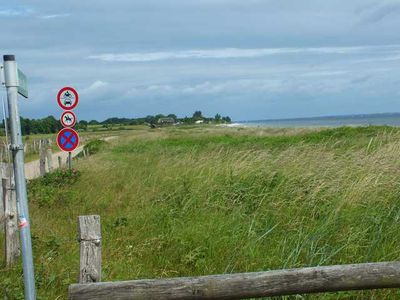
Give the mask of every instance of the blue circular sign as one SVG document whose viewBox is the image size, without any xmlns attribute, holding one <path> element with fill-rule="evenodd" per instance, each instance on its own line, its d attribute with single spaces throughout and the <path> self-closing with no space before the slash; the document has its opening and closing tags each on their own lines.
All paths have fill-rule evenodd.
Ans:
<svg viewBox="0 0 400 300">
<path fill-rule="evenodd" d="M 76 131 L 70 128 L 64 128 L 58 133 L 57 140 L 58 146 L 59 146 L 61 150 L 65 151 L 70 152 L 74 150 L 78 147 L 79 143 L 79 137 Z"/>
</svg>

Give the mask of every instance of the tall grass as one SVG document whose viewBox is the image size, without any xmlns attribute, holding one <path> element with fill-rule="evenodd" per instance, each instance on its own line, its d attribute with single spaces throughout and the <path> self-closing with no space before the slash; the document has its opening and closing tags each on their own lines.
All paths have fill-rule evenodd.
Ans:
<svg viewBox="0 0 400 300">
<path fill-rule="evenodd" d="M 83 214 L 100 214 L 102 218 L 103 248 L 103 281 L 255 271 L 309 266 L 398 260 L 400 255 L 399 239 L 400 235 L 400 130 L 387 127 L 366 127 L 319 130 L 203 129 L 168 129 L 134 132 L 88 159 L 78 162 L 82 175 L 72 186 L 57 186 L 52 196 L 44 182 L 35 183 L 30 193 L 30 200 L 36 269 L 40 299 L 65 299 L 67 285 L 76 281 L 79 261 L 78 245 L 76 241 L 76 216 Z M 306 299 L 399 299 L 399 290 L 384 290 L 326 294 L 302 296 Z M 0 275 L 0 289 L 12 299 L 22 299 L 21 270 L 18 266 L 11 270 L 2 269 Z M 43 202 L 44 197 L 54 197 L 53 201 Z"/>
</svg>

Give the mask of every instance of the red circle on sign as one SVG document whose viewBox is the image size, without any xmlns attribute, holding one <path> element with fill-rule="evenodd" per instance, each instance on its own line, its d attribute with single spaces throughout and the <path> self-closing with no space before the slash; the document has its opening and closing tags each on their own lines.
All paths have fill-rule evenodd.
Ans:
<svg viewBox="0 0 400 300">
<path fill-rule="evenodd" d="M 58 133 L 57 138 L 57 143 L 60 149 L 64 151 L 71 152 L 77 148 L 79 144 L 79 137 L 77 132 L 71 128 L 64 128 Z"/>
<path fill-rule="evenodd" d="M 58 92 L 57 96 L 57 100 L 58 104 L 62 109 L 67 110 L 71 110 L 75 108 L 78 104 L 79 100 L 79 96 L 77 92 L 74 88 L 70 87 L 64 87 Z M 74 95 L 75 97 L 75 101 L 71 106 L 67 106 L 61 102 L 61 95 L 67 90 L 71 91 Z"/>
<path fill-rule="evenodd" d="M 69 128 L 74 127 L 77 121 L 76 116 L 72 111 L 65 111 L 61 116 L 60 121 L 63 127 L 65 127 Z M 71 116 L 72 118 L 72 123 L 67 123 L 71 121 Z"/>
</svg>

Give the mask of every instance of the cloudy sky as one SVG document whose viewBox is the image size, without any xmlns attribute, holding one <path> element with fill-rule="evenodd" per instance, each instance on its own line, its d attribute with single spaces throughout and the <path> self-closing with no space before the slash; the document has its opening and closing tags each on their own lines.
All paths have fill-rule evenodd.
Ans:
<svg viewBox="0 0 400 300">
<path fill-rule="evenodd" d="M 190 115 L 195 110 L 201 109 L 207 116 L 219 113 L 230 116 L 235 120 L 248 120 L 400 111 L 400 0 L 171 0 L 57 1 L 44 0 L 36 1 L 4 1 L 0 4 L 0 54 L 16 54 L 20 68 L 29 76 L 31 100 L 21 100 L 22 116 L 33 118 L 60 114 L 55 97 L 58 89 L 66 85 L 76 87 L 80 95 L 80 104 L 76 111 L 79 119 L 104 119 L 108 117 L 135 117 L 159 113 L 175 113 L 180 116 Z"/>
</svg>

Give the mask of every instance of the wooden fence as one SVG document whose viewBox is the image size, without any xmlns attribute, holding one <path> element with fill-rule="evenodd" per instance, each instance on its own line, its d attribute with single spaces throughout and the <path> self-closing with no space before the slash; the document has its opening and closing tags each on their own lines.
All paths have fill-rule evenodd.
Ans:
<svg viewBox="0 0 400 300">
<path fill-rule="evenodd" d="M 243 299 L 301 294 L 344 291 L 391 288 L 400 288 L 400 262 L 389 262 L 328 266 L 250 273 L 232 274 L 152 280 L 141 280 L 114 282 L 99 282 L 101 277 L 101 249 L 100 216 L 80 216 L 78 223 L 78 239 L 81 244 L 80 275 L 79 284 L 74 284 L 69 287 L 69 298 L 75 300 L 108 299 L 131 300 L 151 299 L 170 300 L 174 299 L 178 300 L 205 299 L 213 300 L 226 299 Z"/>
<path fill-rule="evenodd" d="M 5 160 L 5 157 L 10 154 L 7 148 L 3 148 L 0 151 L 0 193 L 1 198 L 0 203 L 0 225 L 3 226 L 4 232 L 4 254 L 6 266 L 12 266 L 20 254 L 17 207 L 12 165 L 1 160 Z M 32 150 L 39 154 L 39 160 L 35 166 L 35 176 L 30 176 L 30 179 L 40 176 L 52 171 L 57 166 L 53 166 L 53 160 L 51 146 L 53 142 L 49 139 L 44 139 L 42 140 L 33 140 L 30 145 L 31 145 Z M 58 156 L 58 168 L 68 164 L 68 161 L 62 162 L 61 157 Z M 87 156 L 87 151 L 85 151 L 84 156 Z M 26 149 L 28 144 L 24 145 Z M 3 153 L 8 153 L 7 155 Z"/>
</svg>

